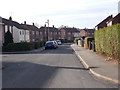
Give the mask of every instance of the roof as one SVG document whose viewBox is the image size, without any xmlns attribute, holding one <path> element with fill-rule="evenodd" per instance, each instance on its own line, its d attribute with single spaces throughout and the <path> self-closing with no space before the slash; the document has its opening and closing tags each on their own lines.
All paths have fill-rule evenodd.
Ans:
<svg viewBox="0 0 120 90">
<path fill-rule="evenodd" d="M 63 29 L 68 32 L 80 32 L 78 29 L 74 28 L 69 28 L 63 27 L 65 28 L 60 28 Z"/>
<path fill-rule="evenodd" d="M 2 23 L 4 23 L 6 25 L 14 26 L 18 28 L 18 29 L 29 30 L 39 31 L 39 30 L 36 26 L 32 25 L 24 24 L 19 24 L 18 22 L 10 20 L 3 18 L 2 19 Z"/>
<path fill-rule="evenodd" d="M 103 23 L 105 23 L 111 19 L 112 19 L 113 16 L 111 15 L 109 16 L 97 25 L 95 26 L 98 26 Z"/>
<path fill-rule="evenodd" d="M 115 20 L 119 23 L 120 23 L 120 13 L 119 13 L 112 19 Z"/>
<path fill-rule="evenodd" d="M 39 30 L 36 26 L 25 24 L 21 24 L 22 26 L 23 27 L 28 30 L 30 30 L 39 31 Z"/>
<path fill-rule="evenodd" d="M 9 19 L 2 18 L 2 23 L 4 23 L 6 25 L 14 26 L 18 28 L 18 29 L 22 29 L 26 30 L 28 29 L 25 29 L 22 25 L 15 21 L 7 20 Z"/>
<path fill-rule="evenodd" d="M 96 30 L 92 29 L 82 29 L 79 31 L 84 30 L 88 33 L 92 33 Z"/>
<path fill-rule="evenodd" d="M 53 27 L 49 27 L 49 32 L 58 32 L 58 28 Z M 44 29 L 45 31 L 45 28 L 48 30 L 48 27 L 44 27 L 43 26 L 39 29 L 43 31 Z"/>
</svg>

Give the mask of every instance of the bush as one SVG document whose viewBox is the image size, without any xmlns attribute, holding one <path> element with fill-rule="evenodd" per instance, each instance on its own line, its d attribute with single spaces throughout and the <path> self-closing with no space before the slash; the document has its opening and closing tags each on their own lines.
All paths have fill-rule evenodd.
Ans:
<svg viewBox="0 0 120 90">
<path fill-rule="evenodd" d="M 9 43 L 13 43 L 13 37 L 9 30 L 5 33 L 4 38 L 5 40 L 4 45 L 8 45 Z"/>
<path fill-rule="evenodd" d="M 95 43 L 96 51 L 99 53 L 104 54 L 110 57 L 112 57 L 116 59 L 119 59 L 120 61 L 120 24 L 116 24 L 118 25 L 115 25 L 101 29 L 100 29 L 96 31 L 95 32 Z"/>
<path fill-rule="evenodd" d="M 26 51 L 39 48 L 43 46 L 44 46 L 44 42 L 28 42 L 30 43 L 26 42 L 23 42 L 19 43 L 11 43 L 7 45 L 2 47 L 2 51 L 4 52 L 8 52 L 9 50 L 9 52 L 16 51 Z"/>
</svg>

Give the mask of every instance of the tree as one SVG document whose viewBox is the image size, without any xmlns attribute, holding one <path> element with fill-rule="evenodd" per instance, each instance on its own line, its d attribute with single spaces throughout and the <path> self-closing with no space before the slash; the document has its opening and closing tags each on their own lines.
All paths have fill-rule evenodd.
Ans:
<svg viewBox="0 0 120 90">
<path fill-rule="evenodd" d="M 5 40 L 4 44 L 5 46 L 9 44 L 9 43 L 13 43 L 13 37 L 9 30 L 5 33 L 4 40 Z"/>
</svg>

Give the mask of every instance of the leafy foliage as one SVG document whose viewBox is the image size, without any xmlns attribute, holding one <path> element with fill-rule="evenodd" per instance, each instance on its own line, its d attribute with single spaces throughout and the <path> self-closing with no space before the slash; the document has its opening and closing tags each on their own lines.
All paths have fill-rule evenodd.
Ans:
<svg viewBox="0 0 120 90">
<path fill-rule="evenodd" d="M 31 43 L 26 42 L 22 42 L 20 43 L 11 43 L 7 45 L 2 47 L 2 50 L 6 52 L 19 51 L 26 51 L 39 48 L 43 46 L 44 46 L 44 42 L 29 42 Z"/>
<path fill-rule="evenodd" d="M 13 37 L 9 30 L 5 33 L 4 40 L 5 38 L 4 46 L 5 44 L 5 46 L 9 44 L 9 43 L 13 43 Z"/>
<path fill-rule="evenodd" d="M 95 32 L 95 43 L 96 51 L 99 53 L 104 54 L 110 57 L 112 57 L 116 59 L 119 59 L 120 61 L 120 24 L 116 24 L 118 25 L 115 25 L 101 29 L 100 29 L 96 31 Z"/>
</svg>

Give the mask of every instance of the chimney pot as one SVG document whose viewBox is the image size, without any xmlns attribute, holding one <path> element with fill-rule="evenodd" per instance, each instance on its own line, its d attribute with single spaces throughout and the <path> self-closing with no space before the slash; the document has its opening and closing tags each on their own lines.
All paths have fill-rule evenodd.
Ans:
<svg viewBox="0 0 120 90">
<path fill-rule="evenodd" d="M 9 20 L 12 21 L 12 17 L 10 15 Z"/>
<path fill-rule="evenodd" d="M 34 27 L 34 22 L 33 25 Z"/>
<path fill-rule="evenodd" d="M 45 26 L 46 28 L 46 23 Z"/>
<path fill-rule="evenodd" d="M 24 21 L 24 24 L 26 24 L 26 21 Z"/>
<path fill-rule="evenodd" d="M 54 29 L 54 24 L 53 27 Z"/>
</svg>

